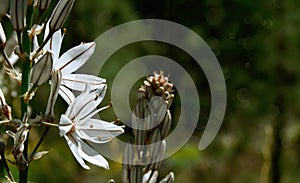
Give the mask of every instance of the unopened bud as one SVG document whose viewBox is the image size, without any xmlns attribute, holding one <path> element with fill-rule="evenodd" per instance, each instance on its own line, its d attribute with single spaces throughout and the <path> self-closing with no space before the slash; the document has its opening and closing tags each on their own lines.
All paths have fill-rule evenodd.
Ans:
<svg viewBox="0 0 300 183">
<path fill-rule="evenodd" d="M 29 130 L 25 128 L 23 128 L 21 129 L 15 133 L 14 133 L 11 131 L 6 131 L 7 135 L 8 135 L 14 139 L 14 143 L 12 151 L 12 154 L 15 156 L 17 156 L 23 153 L 24 147 L 24 143 L 27 138 Z"/>
<path fill-rule="evenodd" d="M 156 155 L 151 157 L 153 158 L 151 163 L 150 168 L 154 169 L 158 169 L 161 166 L 162 160 L 165 154 L 166 148 L 166 142 L 167 141 L 163 140 L 158 143 L 160 146 L 158 151 Z"/>
<path fill-rule="evenodd" d="M 12 25 L 14 29 L 18 32 L 21 32 L 26 26 L 26 14 L 27 10 L 28 0 L 12 0 L 10 1 L 11 19 Z"/>
<path fill-rule="evenodd" d="M 133 166 L 133 167 L 131 171 L 130 179 L 131 179 L 130 183 L 142 183 L 142 176 L 143 178 L 142 173 L 142 166 L 140 165 L 137 165 Z"/>
<path fill-rule="evenodd" d="M 162 124 L 161 131 L 162 139 L 166 138 L 166 137 L 168 134 L 171 128 L 172 122 L 172 117 L 169 110 L 168 109 Z"/>
<path fill-rule="evenodd" d="M 149 103 L 149 107 L 151 111 L 151 116 L 153 121 L 152 122 L 154 126 L 156 126 L 161 123 L 165 115 L 167 110 L 167 106 L 164 100 L 160 97 L 154 96 L 156 97 L 151 98 L 150 102 Z"/>
<path fill-rule="evenodd" d="M 139 130 L 137 130 L 135 138 L 135 143 L 138 145 L 144 145 L 146 140 L 146 130 L 141 130 L 144 129 L 144 122 L 142 122 L 138 124 L 139 126 L 138 125 Z"/>
<path fill-rule="evenodd" d="M 158 176 L 158 172 L 156 169 L 155 171 L 148 182 L 149 183 L 156 183 L 157 181 Z"/>
<path fill-rule="evenodd" d="M 74 0 L 60 0 L 53 11 L 49 21 L 49 28 L 52 33 L 56 31 L 61 28 L 67 18 L 70 13 L 74 3 Z"/>
<path fill-rule="evenodd" d="M 132 145 L 128 143 L 125 146 L 125 147 L 123 155 L 122 173 L 122 182 L 124 183 L 128 183 L 130 182 L 129 178 L 130 180 L 130 172 L 133 164 L 134 158 L 134 152 L 133 145 Z"/>
<path fill-rule="evenodd" d="M 51 83 L 51 88 L 49 97 L 45 114 L 46 117 L 48 122 L 52 122 L 54 119 L 54 107 L 58 94 L 61 82 L 62 77 L 60 69 L 56 71 L 52 72 Z"/>
<path fill-rule="evenodd" d="M 38 9 L 42 12 L 44 11 L 50 6 L 51 0 L 38 0 L 37 5 Z"/>
<path fill-rule="evenodd" d="M 151 138 L 151 145 L 149 149 L 149 154 L 151 158 L 151 163 L 157 162 L 155 161 L 159 158 L 156 158 L 160 155 L 159 154 L 162 144 L 160 130 L 158 129 L 156 129 L 153 134 Z"/>
<path fill-rule="evenodd" d="M 160 183 L 173 183 L 175 181 L 175 177 L 173 172 L 170 172 L 166 177 L 159 182 Z"/>
<path fill-rule="evenodd" d="M 6 42 L 6 37 L 2 26 L 0 22 L 0 48 L 1 50 L 4 49 Z"/>
<path fill-rule="evenodd" d="M 53 65 L 53 62 L 52 53 L 48 52 L 47 51 L 33 67 L 30 74 L 30 81 L 33 85 L 38 86 L 42 85 L 44 83 L 50 78 Z"/>
<path fill-rule="evenodd" d="M 1 89 L 0 90 L 0 114 L 4 114 L 2 115 L 6 116 L 7 119 L 10 120 L 12 119 L 11 112 L 11 107 L 8 105 L 7 104 L 3 93 Z"/>
</svg>

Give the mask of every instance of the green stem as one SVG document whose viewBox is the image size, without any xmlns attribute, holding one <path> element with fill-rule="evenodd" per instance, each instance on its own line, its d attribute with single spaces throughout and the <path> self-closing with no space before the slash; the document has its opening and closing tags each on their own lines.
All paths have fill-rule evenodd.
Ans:
<svg viewBox="0 0 300 183">
<path fill-rule="evenodd" d="M 27 19 L 26 17 L 27 24 L 27 28 L 24 32 L 23 37 L 23 48 L 25 52 L 29 55 L 31 50 L 31 41 L 28 36 L 27 32 L 28 28 L 31 28 L 32 22 L 33 5 L 29 5 L 27 11 Z M 27 56 L 25 61 L 23 61 L 22 68 L 22 78 L 21 91 L 21 95 L 23 95 L 28 91 L 29 81 L 29 76 L 30 72 L 31 64 L 30 58 Z M 27 165 L 26 168 L 22 169 L 19 170 L 19 182 L 22 183 L 27 183 L 28 175 L 28 171 L 29 165 Z M 21 115 L 24 116 L 27 112 L 28 105 L 27 102 L 26 103 L 22 97 L 21 99 Z M 23 154 L 26 161 L 28 161 L 28 144 L 29 134 L 28 132 L 28 136 L 24 144 L 24 149 Z"/>
<path fill-rule="evenodd" d="M 1 155 L 1 159 L 6 171 L 7 171 L 8 177 L 10 180 L 10 181 L 14 182 L 14 179 L 12 174 L 10 170 L 6 161 L 4 152 L 2 152 Z"/>
<path fill-rule="evenodd" d="M 22 80 L 21 91 L 21 95 L 23 95 L 27 92 L 28 88 L 29 79 L 30 67 L 30 61 L 28 57 L 27 57 L 25 62 L 23 63 L 22 68 Z M 19 170 L 19 182 L 22 183 L 27 183 L 28 170 L 28 166 L 23 170 Z M 21 98 L 21 114 L 23 117 L 26 112 L 27 114 L 27 110 L 28 104 L 23 100 L 25 99 Z M 23 154 L 25 158 L 26 162 L 27 161 L 28 153 L 28 136 L 26 140 L 24 143 L 24 149 Z M 29 132 L 28 135 L 29 137 Z"/>
</svg>

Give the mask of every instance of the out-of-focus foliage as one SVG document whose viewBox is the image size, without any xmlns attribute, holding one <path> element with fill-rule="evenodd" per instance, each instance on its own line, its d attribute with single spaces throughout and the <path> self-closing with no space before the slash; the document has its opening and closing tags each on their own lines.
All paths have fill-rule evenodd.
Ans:
<svg viewBox="0 0 300 183">
<path fill-rule="evenodd" d="M 146 55 L 155 54 L 166 56 L 177 61 L 190 73 L 198 87 L 201 104 L 201 111 L 199 123 L 191 141 L 182 149 L 163 163 L 161 175 L 165 175 L 170 170 L 174 171 L 176 182 L 234 183 L 245 182 L 270 182 L 273 176 L 269 175 L 274 165 L 278 168 L 281 182 L 290 183 L 298 182 L 300 175 L 299 159 L 300 149 L 300 118 L 299 114 L 300 106 L 300 51 L 300 37 L 299 28 L 300 22 L 299 1 L 269 0 L 265 1 L 253 0 L 188 0 L 140 1 L 88 0 L 86 1 L 77 1 L 66 26 L 68 30 L 63 45 L 65 50 L 83 41 L 91 41 L 110 28 L 128 21 L 147 18 L 164 19 L 176 22 L 188 27 L 200 35 L 210 46 L 218 58 L 226 79 L 228 97 L 227 112 L 221 130 L 212 144 L 202 152 L 198 151 L 197 146 L 204 129 L 210 109 L 210 94 L 208 84 L 204 75 L 191 57 L 179 49 L 166 44 L 151 42 L 142 42 L 126 46 L 114 54 L 104 66 L 99 75 L 106 78 L 109 86 L 122 66 L 135 58 Z M 111 169 L 107 171 L 94 167 L 89 171 L 85 171 L 78 166 L 67 146 L 54 128 L 47 137 L 42 150 L 52 149 L 49 154 L 37 162 L 33 163 L 30 172 L 30 180 L 34 182 L 105 182 L 112 178 L 119 182 L 121 174 L 121 165 L 110 161 Z M 110 109 L 102 115 L 106 120 L 115 120 L 114 111 Z M 64 111 L 66 105 L 59 100 L 57 106 L 63 106 L 57 111 Z M 107 97 L 104 103 L 109 103 L 111 93 L 107 91 Z M 36 99 L 34 105 L 46 106 Z M 274 146 L 280 153 L 274 156 Z M 30 134 L 33 139 L 35 134 Z"/>
</svg>

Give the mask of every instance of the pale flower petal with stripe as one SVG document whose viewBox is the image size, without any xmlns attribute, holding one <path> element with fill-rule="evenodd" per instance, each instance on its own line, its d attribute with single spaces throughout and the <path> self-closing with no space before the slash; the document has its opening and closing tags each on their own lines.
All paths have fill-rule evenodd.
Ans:
<svg viewBox="0 0 300 183">
<path fill-rule="evenodd" d="M 90 119 L 99 112 L 111 106 L 109 106 L 97 109 L 97 107 L 103 99 L 105 94 L 106 86 L 91 92 L 89 86 L 87 86 L 84 91 L 76 98 L 71 102 L 65 114 L 61 115 L 59 125 L 60 136 L 64 136 L 69 146 L 71 151 L 78 162 L 85 170 L 90 168 L 85 164 L 84 160 L 89 162 L 97 166 L 109 169 L 108 163 L 103 156 L 98 153 L 90 146 L 83 141 L 89 141 L 95 143 L 105 143 L 109 141 L 113 138 L 123 133 L 124 129 L 120 126 L 115 125 L 114 123 L 108 122 L 98 119 Z"/>
<path fill-rule="evenodd" d="M 70 89 L 78 91 L 83 91 L 88 83 L 89 87 L 90 85 L 90 90 L 94 90 L 98 88 L 102 88 L 105 87 L 106 80 L 102 78 L 96 76 L 85 74 L 73 73 L 76 71 L 84 64 L 85 64 L 94 52 L 96 44 L 93 42 L 87 43 L 83 43 L 70 49 L 64 53 L 60 57 L 60 50 L 64 35 L 61 30 L 57 30 L 52 36 L 45 46 L 43 51 L 51 50 L 53 57 L 53 70 L 60 70 L 62 74 L 62 81 L 59 93 L 64 100 L 69 104 L 75 97 L 71 91 L 67 91 Z M 49 33 L 49 26 L 46 26 L 45 31 L 45 40 Z"/>
</svg>

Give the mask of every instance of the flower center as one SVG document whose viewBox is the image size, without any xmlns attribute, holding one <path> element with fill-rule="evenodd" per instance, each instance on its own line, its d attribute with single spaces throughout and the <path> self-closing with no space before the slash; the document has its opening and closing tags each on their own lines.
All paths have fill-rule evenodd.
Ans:
<svg viewBox="0 0 300 183">
<path fill-rule="evenodd" d="M 70 134 L 71 134 L 75 132 L 76 130 L 76 125 L 77 124 L 73 123 L 71 128 L 69 132 L 67 133 Z"/>
</svg>

